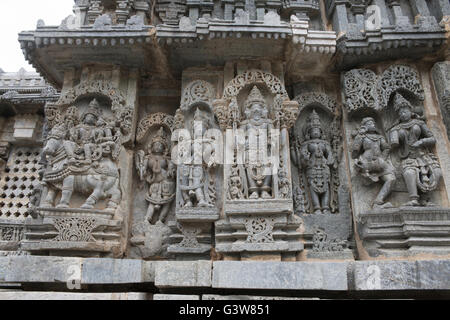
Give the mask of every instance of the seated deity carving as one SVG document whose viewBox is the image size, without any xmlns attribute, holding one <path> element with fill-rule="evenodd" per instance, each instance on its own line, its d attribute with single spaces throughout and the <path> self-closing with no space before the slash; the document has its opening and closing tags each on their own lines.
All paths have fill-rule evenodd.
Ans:
<svg viewBox="0 0 450 320">
<path fill-rule="evenodd" d="M 362 120 L 358 132 L 354 138 L 352 146 L 352 158 L 355 159 L 355 166 L 360 175 L 373 182 L 385 181 L 373 204 L 373 208 L 392 208 L 393 206 L 390 202 L 386 202 L 387 197 L 391 194 L 394 183 L 396 179 L 393 166 L 388 158 L 390 150 L 390 147 L 385 138 L 377 130 L 374 118 L 367 117 Z"/>
<path fill-rule="evenodd" d="M 95 98 L 90 103 L 88 108 L 78 119 L 75 107 L 70 107 L 64 120 L 53 127 L 48 136 L 43 152 L 47 159 L 48 164 L 43 176 L 43 180 L 48 187 L 47 196 L 43 203 L 43 207 L 53 207 L 57 191 L 61 190 L 61 198 L 57 208 L 69 208 L 73 192 L 90 195 L 81 207 L 83 209 L 93 209 L 100 199 L 108 199 L 106 209 L 114 212 L 121 200 L 122 193 L 119 187 L 119 171 L 115 161 L 120 151 L 120 129 L 112 124 L 105 124 L 99 104 Z M 103 125 L 98 126 L 99 122 Z"/>
<path fill-rule="evenodd" d="M 433 134 L 424 121 L 417 114 L 413 112 L 413 107 L 404 97 L 397 93 L 394 99 L 394 108 L 399 116 L 399 122 L 390 129 L 390 141 L 392 148 L 397 150 L 402 161 L 401 164 L 402 173 L 409 195 L 409 200 L 404 206 L 410 206 L 433 205 L 423 200 L 421 204 L 421 195 L 437 189 L 440 180 L 442 176 L 441 168 L 437 158 L 430 150 L 436 144 L 436 140 Z"/>
</svg>

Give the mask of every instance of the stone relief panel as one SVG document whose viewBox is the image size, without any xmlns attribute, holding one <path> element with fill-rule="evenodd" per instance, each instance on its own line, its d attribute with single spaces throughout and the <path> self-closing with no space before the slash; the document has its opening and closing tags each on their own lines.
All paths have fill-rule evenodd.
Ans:
<svg viewBox="0 0 450 320">
<path fill-rule="evenodd" d="M 450 137 L 450 64 L 449 60 L 444 62 L 440 62 L 435 64 L 432 69 L 432 74 L 435 88 L 439 102 L 442 116 L 447 129 L 447 136 Z"/>
<path fill-rule="evenodd" d="M 126 105 L 123 95 L 107 81 L 86 81 L 66 91 L 55 104 L 46 104 L 47 134 L 42 152 L 46 161 L 42 177 L 42 198 L 35 201 L 36 207 L 32 210 L 40 213 L 27 223 L 31 234 L 23 243 L 24 248 L 29 251 L 52 250 L 70 250 L 77 247 L 82 251 L 107 253 L 113 251 L 115 255 L 120 249 L 120 233 L 123 220 L 128 211 L 123 206 L 124 189 L 121 174 L 124 163 L 125 149 L 123 145 L 130 140 L 133 116 L 133 109 Z M 54 234 L 56 237 L 49 238 L 47 234 Z"/>
<path fill-rule="evenodd" d="M 207 258 L 212 247 L 212 241 L 210 234 L 212 223 L 219 218 L 219 209 L 222 205 L 221 196 L 221 178 L 220 170 L 223 144 L 218 126 L 214 117 L 212 106 L 212 101 L 215 96 L 215 87 L 210 83 L 203 80 L 194 80 L 187 84 L 183 92 L 180 107 L 175 114 L 175 133 L 173 137 L 175 144 L 172 154 L 172 160 L 177 166 L 176 209 L 176 224 L 172 224 L 173 231 L 183 236 L 173 235 L 174 243 L 169 247 L 169 251 L 177 256 L 203 257 Z"/>
<path fill-rule="evenodd" d="M 174 220 L 174 206 L 176 183 L 176 167 L 171 160 L 171 139 L 174 123 L 174 117 L 163 113 L 155 113 L 146 116 L 139 122 L 136 139 L 138 143 L 137 150 L 135 154 L 135 166 L 138 182 L 134 196 L 134 209 L 132 235 L 131 242 L 132 246 L 131 253 L 132 257 L 153 258 L 168 255 L 167 250 L 169 243 L 171 231 L 167 224 L 169 220 Z"/>
<path fill-rule="evenodd" d="M 442 208 L 443 201 L 439 191 L 442 187 L 442 171 L 438 157 L 435 153 L 436 140 L 424 117 L 424 91 L 417 71 L 412 67 L 404 65 L 392 65 L 380 75 L 364 71 L 364 73 L 372 75 L 371 90 L 373 99 L 362 101 L 354 108 L 354 90 L 346 86 L 353 83 L 354 74 L 361 74 L 362 70 L 353 70 L 343 75 L 344 92 L 349 119 L 345 123 L 348 142 L 353 195 L 353 206 L 361 238 L 370 256 L 389 255 L 406 255 L 424 252 L 443 252 L 447 249 L 440 247 L 437 251 L 435 245 L 439 244 L 439 228 L 428 221 L 446 219 L 448 208 Z M 419 232 L 420 225 L 430 223 L 430 227 L 423 233 Z M 423 243 L 425 236 L 429 239 L 429 243 Z M 401 226 L 412 230 L 404 231 Z"/>
<path fill-rule="evenodd" d="M 282 82 L 272 74 L 257 70 L 249 70 L 233 79 L 224 89 L 223 98 L 214 102 L 214 110 L 225 138 L 225 148 L 224 185 L 226 194 L 224 209 L 225 218 L 216 223 L 216 250 L 231 255 L 236 255 L 273 254 L 286 257 L 293 256 L 303 248 L 295 231 L 301 222 L 293 214 L 292 189 L 288 130 L 294 123 L 298 113 L 298 103 L 290 101 Z M 274 237 L 281 232 L 285 232 L 286 237 Z"/>
<path fill-rule="evenodd" d="M 348 198 L 348 190 L 343 159 L 341 111 L 336 101 L 326 94 L 319 92 L 312 92 L 298 95 L 293 99 L 299 103 L 299 115 L 290 133 L 291 139 L 290 149 L 291 154 L 294 207 L 295 212 L 303 221 L 305 247 L 308 258 L 324 258 L 353 259 L 353 255 L 349 248 L 349 242 L 352 236 L 351 227 L 351 213 Z M 341 243 L 333 247 L 332 243 Z"/>
</svg>

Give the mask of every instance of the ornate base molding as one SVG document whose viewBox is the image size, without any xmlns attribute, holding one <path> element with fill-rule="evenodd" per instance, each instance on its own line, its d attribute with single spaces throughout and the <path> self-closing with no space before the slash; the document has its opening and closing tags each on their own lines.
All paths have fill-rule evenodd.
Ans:
<svg viewBox="0 0 450 320">
<path fill-rule="evenodd" d="M 301 235 L 296 231 L 301 223 L 302 220 L 292 214 L 292 200 L 260 200 L 256 201 L 246 200 L 241 200 L 228 203 L 225 211 L 227 219 L 216 221 L 216 250 L 221 253 L 232 254 L 238 254 L 241 256 L 249 254 L 255 254 L 259 256 L 267 255 L 280 254 L 283 256 L 287 254 L 291 255 L 299 252 L 303 250 L 303 243 L 299 241 Z"/>
<path fill-rule="evenodd" d="M 89 256 L 98 256 L 104 254 L 120 257 L 122 253 L 121 245 L 120 241 L 121 237 L 122 221 L 112 219 L 113 213 L 95 210 L 71 209 L 49 208 L 39 208 L 42 217 L 35 219 L 29 219 L 25 221 L 25 225 L 26 229 L 24 239 L 21 243 L 21 249 L 34 254 L 48 253 L 49 254 L 68 254 L 63 251 L 69 251 L 70 255 Z"/>
<path fill-rule="evenodd" d="M 359 233 L 370 256 L 376 257 L 381 255 L 390 257 L 401 256 L 407 256 L 420 254 L 446 255 L 450 254 L 450 209 L 438 207 L 402 207 L 397 209 L 375 210 L 361 215 L 358 224 Z"/>
</svg>

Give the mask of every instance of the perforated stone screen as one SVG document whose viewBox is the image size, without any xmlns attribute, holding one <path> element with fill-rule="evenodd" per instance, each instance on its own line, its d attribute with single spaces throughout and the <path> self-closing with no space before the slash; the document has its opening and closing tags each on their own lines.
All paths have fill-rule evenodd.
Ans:
<svg viewBox="0 0 450 320">
<path fill-rule="evenodd" d="M 14 147 L 11 152 L 9 159 L 0 178 L 0 218 L 5 219 L 25 219 L 28 215 L 27 210 L 31 195 L 35 186 L 38 182 L 39 175 L 38 174 L 39 169 L 40 147 Z"/>
</svg>

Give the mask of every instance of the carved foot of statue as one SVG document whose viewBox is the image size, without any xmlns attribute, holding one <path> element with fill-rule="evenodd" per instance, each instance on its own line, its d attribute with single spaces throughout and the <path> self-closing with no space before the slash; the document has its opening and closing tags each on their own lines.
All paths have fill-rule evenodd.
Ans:
<svg viewBox="0 0 450 320">
<path fill-rule="evenodd" d="M 385 202 L 387 203 L 375 203 L 373 207 L 373 209 L 387 209 L 394 208 L 394 206 L 389 202 Z"/>
<path fill-rule="evenodd" d="M 49 202 L 45 202 L 40 205 L 44 208 L 51 208 L 54 206 Z"/>
<path fill-rule="evenodd" d="M 322 210 L 322 213 L 325 214 L 331 214 L 331 212 L 329 208 L 326 208 Z"/>
<path fill-rule="evenodd" d="M 95 207 L 93 205 L 85 203 L 86 204 L 84 204 L 80 207 L 83 209 L 92 209 Z"/>
<path fill-rule="evenodd" d="M 199 201 L 198 206 L 201 207 L 207 207 L 208 205 L 208 203 L 204 200 L 203 199 Z"/>
<path fill-rule="evenodd" d="M 69 208 L 69 205 L 65 203 L 61 203 L 57 205 L 56 208 L 61 208 L 66 209 L 64 208 Z"/>
<path fill-rule="evenodd" d="M 420 206 L 420 204 L 418 200 L 414 199 L 404 204 L 404 206 L 409 207 Z"/>
<path fill-rule="evenodd" d="M 263 199 L 270 199 L 272 198 L 270 194 L 266 191 L 263 191 L 261 197 Z"/>
<path fill-rule="evenodd" d="M 438 205 L 430 201 L 424 201 L 426 202 L 422 203 L 423 206 L 430 207 L 437 207 Z"/>
<path fill-rule="evenodd" d="M 257 192 L 253 192 L 250 196 L 249 199 L 258 199 L 259 197 L 258 193 Z"/>
<path fill-rule="evenodd" d="M 322 214 L 322 210 L 320 209 L 315 209 L 314 214 Z"/>
<path fill-rule="evenodd" d="M 185 205 L 185 207 L 193 207 L 193 203 L 190 201 L 188 201 Z"/>
</svg>

